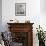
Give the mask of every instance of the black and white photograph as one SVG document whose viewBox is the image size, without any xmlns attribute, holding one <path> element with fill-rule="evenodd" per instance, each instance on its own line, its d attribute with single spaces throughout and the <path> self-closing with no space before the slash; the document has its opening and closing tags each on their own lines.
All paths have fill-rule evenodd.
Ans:
<svg viewBox="0 0 46 46">
<path fill-rule="evenodd" d="M 25 16 L 26 14 L 26 3 L 16 3 L 15 6 L 15 15 L 18 16 Z"/>
</svg>

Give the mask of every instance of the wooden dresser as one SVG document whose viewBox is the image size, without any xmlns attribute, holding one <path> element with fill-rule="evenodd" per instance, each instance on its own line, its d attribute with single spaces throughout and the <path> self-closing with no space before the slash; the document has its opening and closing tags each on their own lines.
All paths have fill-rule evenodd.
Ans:
<svg viewBox="0 0 46 46">
<path fill-rule="evenodd" d="M 9 29 L 10 32 L 11 30 L 12 36 L 13 41 L 20 43 L 22 43 L 22 46 L 33 46 L 33 30 L 31 29 L 33 29 L 32 25 L 34 24 L 32 23 L 6 23 L 10 26 L 8 27 Z"/>
</svg>

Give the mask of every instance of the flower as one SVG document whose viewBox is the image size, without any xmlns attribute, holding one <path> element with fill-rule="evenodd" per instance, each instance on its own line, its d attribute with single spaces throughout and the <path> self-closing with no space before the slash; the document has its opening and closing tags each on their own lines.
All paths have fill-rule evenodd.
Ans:
<svg viewBox="0 0 46 46">
<path fill-rule="evenodd" d="M 38 34 L 38 40 L 42 40 L 45 41 L 45 37 L 42 27 L 41 28 L 39 24 L 39 28 L 35 28 L 37 29 L 37 32 L 36 37 Z"/>
</svg>

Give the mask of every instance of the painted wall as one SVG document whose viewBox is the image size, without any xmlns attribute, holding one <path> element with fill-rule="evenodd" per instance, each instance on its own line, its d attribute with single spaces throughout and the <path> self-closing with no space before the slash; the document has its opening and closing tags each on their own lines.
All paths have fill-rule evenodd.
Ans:
<svg viewBox="0 0 46 46">
<path fill-rule="evenodd" d="M 2 28 L 2 0 L 0 0 L 0 31 L 3 31 L 1 30 Z"/>
<path fill-rule="evenodd" d="M 46 12 L 46 0 L 40 0 L 40 6 L 41 12 L 45 14 Z"/>
<path fill-rule="evenodd" d="M 44 31 L 46 31 L 46 20 L 45 22 L 46 18 L 46 0 L 40 0 L 40 23 L 43 28 Z"/>
<path fill-rule="evenodd" d="M 3 31 L 7 31 L 8 30 L 8 26 L 7 23 L 9 20 L 11 20 L 11 19 L 17 19 L 19 22 L 25 22 L 25 20 L 30 20 L 31 23 L 34 23 L 34 25 L 33 25 L 33 44 L 34 46 L 38 46 L 38 40 L 36 36 L 36 27 L 38 27 L 39 24 L 41 24 L 42 27 L 43 27 L 44 29 L 46 29 L 45 27 L 46 27 L 46 22 L 44 20 L 46 20 L 46 15 L 43 14 L 43 15 L 41 11 L 43 10 L 41 9 L 43 6 L 41 6 L 42 4 L 40 0 L 2 0 L 2 26 L 3 26 L 3 29 L 2 29 Z M 15 3 L 26 3 L 26 16 L 15 16 Z M 41 6 L 41 7 L 40 7 Z"/>
<path fill-rule="evenodd" d="M 5 25 L 4 29 L 5 28 L 4 32 L 6 29 L 5 27 L 7 26 L 5 26 L 7 22 L 11 19 L 16 19 L 20 21 L 18 22 L 24 22 L 26 20 L 30 20 L 30 22 L 37 23 L 38 24 L 40 20 L 40 16 L 39 18 L 40 12 L 40 0 L 39 1 L 37 0 L 33 1 L 35 0 L 2 0 L 2 23 L 4 27 Z M 15 3 L 26 3 L 26 16 L 15 16 Z M 37 20 L 38 20 L 38 21 L 37 22 Z"/>
<path fill-rule="evenodd" d="M 40 0 L 2 0 L 2 19 L 3 31 L 7 31 L 8 28 L 7 23 L 10 19 L 16 19 L 20 21 L 18 22 L 25 22 L 25 20 L 30 20 L 31 23 L 34 23 L 33 28 L 33 37 L 34 35 L 33 40 L 33 45 L 38 46 L 38 40 L 36 36 L 36 26 L 37 28 L 40 23 L 40 16 L 39 18 L 40 14 Z M 26 3 L 26 16 L 15 16 L 15 3 Z M 37 40 L 36 41 L 36 39 L 37 39 Z"/>
</svg>

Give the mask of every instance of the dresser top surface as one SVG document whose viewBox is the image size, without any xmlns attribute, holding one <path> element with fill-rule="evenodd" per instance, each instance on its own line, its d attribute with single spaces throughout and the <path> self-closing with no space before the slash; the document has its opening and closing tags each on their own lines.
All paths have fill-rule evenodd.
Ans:
<svg viewBox="0 0 46 46">
<path fill-rule="evenodd" d="M 6 23 L 9 25 L 13 25 L 18 24 L 18 25 L 29 24 L 33 25 L 35 23 Z"/>
</svg>

